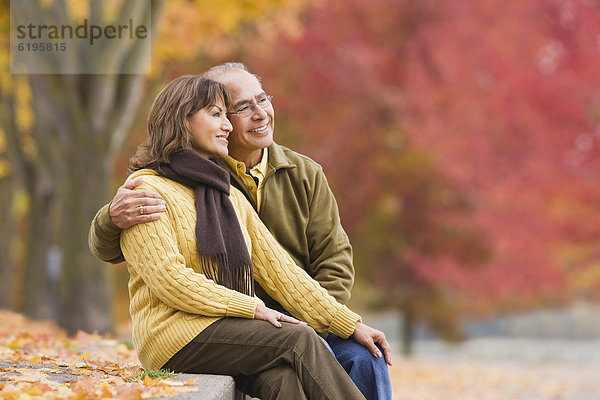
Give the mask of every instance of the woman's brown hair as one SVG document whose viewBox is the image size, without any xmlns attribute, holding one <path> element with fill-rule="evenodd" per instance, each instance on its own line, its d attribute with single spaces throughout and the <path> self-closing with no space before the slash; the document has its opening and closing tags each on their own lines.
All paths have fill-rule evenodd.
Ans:
<svg viewBox="0 0 600 400">
<path fill-rule="evenodd" d="M 171 154 L 191 148 L 191 132 L 187 122 L 187 118 L 198 111 L 221 102 L 228 108 L 231 100 L 229 93 L 223 84 L 197 75 L 189 75 L 179 77 L 170 82 L 157 96 L 152 105 L 148 116 L 147 127 L 148 135 L 145 141 L 138 146 L 136 153 L 129 161 L 129 173 L 153 164 L 169 162 Z"/>
</svg>

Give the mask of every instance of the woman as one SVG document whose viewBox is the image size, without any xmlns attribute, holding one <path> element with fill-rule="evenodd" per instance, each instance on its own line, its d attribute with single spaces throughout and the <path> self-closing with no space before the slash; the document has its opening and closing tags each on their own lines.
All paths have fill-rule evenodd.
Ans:
<svg viewBox="0 0 600 400">
<path fill-rule="evenodd" d="M 227 137 L 232 128 L 226 116 L 230 96 L 221 84 L 195 76 L 184 76 L 173 81 L 159 93 L 151 109 L 148 120 L 148 138 L 131 160 L 132 178 L 144 175 L 144 183 L 137 188 L 157 191 L 167 203 L 167 211 L 159 220 L 134 226 L 121 233 L 121 244 L 129 269 L 130 312 L 133 322 L 133 341 L 144 368 L 163 368 L 184 372 L 233 375 L 242 391 L 265 400 L 272 398 L 299 399 L 303 398 L 362 399 L 362 395 L 313 330 L 296 319 L 268 308 L 254 295 L 254 279 L 288 310 L 319 331 L 329 331 L 343 337 L 353 336 L 375 354 L 379 353 L 373 341 L 376 337 L 389 362 L 389 346 L 379 332 L 361 323 L 359 316 L 337 302 L 299 267 L 275 241 L 241 193 L 229 185 L 229 174 L 208 159 L 227 156 Z"/>
</svg>

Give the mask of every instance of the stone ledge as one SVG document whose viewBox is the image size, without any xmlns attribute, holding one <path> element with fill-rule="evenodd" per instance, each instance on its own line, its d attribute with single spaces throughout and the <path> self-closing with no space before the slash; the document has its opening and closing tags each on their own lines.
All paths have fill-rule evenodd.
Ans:
<svg viewBox="0 0 600 400">
<path fill-rule="evenodd" d="M 235 389 L 235 383 L 232 376 L 200 374 L 177 374 L 173 379 L 179 381 L 186 382 L 192 379 L 196 379 L 192 387 L 199 389 L 195 392 L 183 393 L 179 393 L 175 396 L 163 397 L 159 399 L 182 400 L 240 400 L 244 399 L 243 395 Z"/>
</svg>

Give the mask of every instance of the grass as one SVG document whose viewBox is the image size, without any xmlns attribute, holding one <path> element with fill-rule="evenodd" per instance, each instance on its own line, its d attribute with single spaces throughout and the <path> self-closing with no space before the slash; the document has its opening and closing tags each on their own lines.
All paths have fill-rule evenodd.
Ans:
<svg viewBox="0 0 600 400">
<path fill-rule="evenodd" d="M 152 379 L 161 378 L 172 378 L 176 376 L 176 373 L 172 372 L 168 370 L 159 369 L 157 370 L 151 369 L 149 370 L 145 370 L 140 373 L 139 376 L 140 379 L 144 379 L 147 376 Z"/>
</svg>

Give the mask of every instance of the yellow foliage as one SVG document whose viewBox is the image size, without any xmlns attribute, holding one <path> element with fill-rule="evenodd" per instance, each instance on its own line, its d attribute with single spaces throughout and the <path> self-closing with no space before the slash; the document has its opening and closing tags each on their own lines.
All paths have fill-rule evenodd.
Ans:
<svg viewBox="0 0 600 400">
<path fill-rule="evenodd" d="M 2 127 L 0 125 L 0 154 L 2 154 L 6 152 L 7 143 L 6 140 L 6 134 Z"/>
<path fill-rule="evenodd" d="M 20 80 L 16 82 L 15 99 L 16 113 L 15 117 L 17 126 L 20 131 L 27 131 L 31 130 L 34 124 L 34 116 L 31 103 L 32 97 L 30 86 L 26 80 Z"/>
<path fill-rule="evenodd" d="M 593 291 L 597 290 L 600 286 L 600 264 L 595 264 L 570 274 L 569 279 L 572 287 L 575 292 L 581 293 L 589 291 Z"/>
<path fill-rule="evenodd" d="M 8 73 L 10 67 L 10 63 L 9 48 L 10 43 L 8 34 L 10 25 L 9 14 L 8 12 L 0 12 L 0 71 L 3 71 L 0 74 L 0 89 L 4 90 L 5 85 L 4 81 L 9 80 L 10 77 Z"/>
<path fill-rule="evenodd" d="M 256 25 L 258 30 L 268 28 L 274 18 L 270 18 L 274 12 L 291 9 L 296 9 L 301 5 L 308 4 L 309 0 L 274 0 L 266 1 L 244 0 L 229 0 L 225 2 L 216 2 L 212 0 L 170 0 L 165 6 L 163 17 L 158 28 L 159 36 L 153 52 L 153 64 L 161 64 L 168 60 L 193 60 L 205 55 L 208 49 L 215 49 L 226 45 L 221 39 L 225 36 L 235 34 L 245 23 L 252 23 Z M 298 25 L 290 24 L 297 30 Z"/>
<path fill-rule="evenodd" d="M 49 7 L 54 4 L 55 0 L 41 0 L 41 5 L 46 8 Z"/>
<path fill-rule="evenodd" d="M 77 21 L 81 21 L 86 18 L 89 14 L 89 1 L 73 0 L 67 0 L 66 5 L 68 13 L 73 20 Z"/>
<path fill-rule="evenodd" d="M 244 28 L 250 26 L 261 38 L 277 36 L 284 28 L 288 33 L 299 32 L 301 25 L 298 18 L 299 13 L 305 6 L 323 0 L 229 0 L 222 2 L 211 0 L 168 0 L 165 4 L 158 22 L 156 40 L 153 44 L 152 74 L 160 74 L 163 65 L 172 62 L 186 62 L 200 58 L 216 60 L 222 60 L 230 54 L 232 40 L 244 40 Z M 27 158 L 32 159 L 37 157 L 38 149 L 32 131 L 36 123 L 36 117 L 32 105 L 32 94 L 26 77 L 0 73 L 0 96 L 15 96 L 15 120 L 19 135 L 19 143 Z M 0 71 L 8 71 L 10 66 L 9 45 L 8 33 L 10 20 L 7 5 L 0 9 Z M 73 0 L 65 0 L 67 11 L 74 21 L 78 21 L 89 15 L 90 5 L 89 1 Z M 117 11 L 124 0 L 103 0 L 104 14 L 111 21 L 118 17 Z M 48 9 L 55 4 L 57 0 L 42 0 L 40 4 L 43 8 Z M 8 164 L 4 162 L 0 166 L 0 174 L 7 174 Z M 267 45 L 269 40 L 257 40 L 256 46 Z M 0 151 L 5 147 L 0 136 Z M 199 73 L 203 71 L 190 71 Z"/>
<path fill-rule="evenodd" d="M 243 40 L 243 28 L 249 26 L 262 37 L 274 37 L 283 31 L 288 34 L 298 34 L 301 30 L 298 13 L 307 5 L 316 3 L 323 0 L 229 0 L 220 2 L 212 0 L 168 0 L 165 4 L 157 24 L 157 34 L 153 37 L 152 74 L 159 74 L 164 64 L 176 61 L 188 62 L 201 58 L 222 59 L 230 53 L 232 47 L 231 40 Z M 0 31 L 0 67 L 3 71 L 9 69 L 8 13 L 0 13 L 0 22 L 0 26 L 7 25 L 6 29 Z M 90 1 L 65 0 L 67 11 L 74 21 L 79 21 L 87 17 L 90 11 Z M 118 16 L 118 11 L 124 0 L 104 0 L 102 4 L 105 17 L 110 21 L 114 21 Z M 3 74 L 0 78 L 0 87 L 4 88 L 10 85 L 10 76 Z M 48 8 L 55 4 L 57 0 L 42 0 L 42 7 Z M 259 40 L 258 46 L 262 45 L 263 41 Z"/>
<path fill-rule="evenodd" d="M 30 87 L 26 79 L 15 81 L 15 90 L 14 94 L 15 98 L 15 120 L 20 136 L 20 143 L 22 150 L 26 157 L 32 159 L 37 156 L 37 146 L 35 141 L 31 134 L 33 128 L 35 123 L 35 117 L 32 106 L 32 95 Z"/>
<path fill-rule="evenodd" d="M 569 284 L 569 288 L 575 293 L 596 293 L 600 285 L 600 263 L 585 261 L 592 259 L 596 246 L 592 243 L 581 243 L 578 245 L 564 246 L 556 253 L 561 265 L 565 266 L 565 270 Z"/>
<path fill-rule="evenodd" d="M 90 11 L 90 1 L 72 0 L 67 0 L 66 3 L 67 11 L 72 20 L 77 21 L 83 21 L 84 19 L 89 17 Z M 120 17 L 119 12 L 125 0 L 103 0 L 102 4 L 104 16 L 107 21 L 115 21 Z M 147 4 L 150 4 L 149 0 Z"/>
<path fill-rule="evenodd" d="M 122 0 L 105 0 L 103 4 L 105 7 L 104 11 L 106 19 L 109 21 L 116 21 L 120 16 L 120 6 L 122 2 Z"/>
<path fill-rule="evenodd" d="M 0 159 L 0 179 L 2 179 L 9 175 L 9 174 L 11 170 L 8 161 Z"/>
<path fill-rule="evenodd" d="M 28 211 L 30 207 L 30 199 L 25 191 L 17 191 L 14 197 L 13 202 L 13 212 L 17 218 L 22 218 L 26 216 Z"/>
<path fill-rule="evenodd" d="M 0 73 L 0 93 L 6 94 L 12 92 L 13 84 L 12 76 L 7 73 Z M 0 71 L 9 71 L 9 59 L 8 54 L 0 50 Z"/>
</svg>

